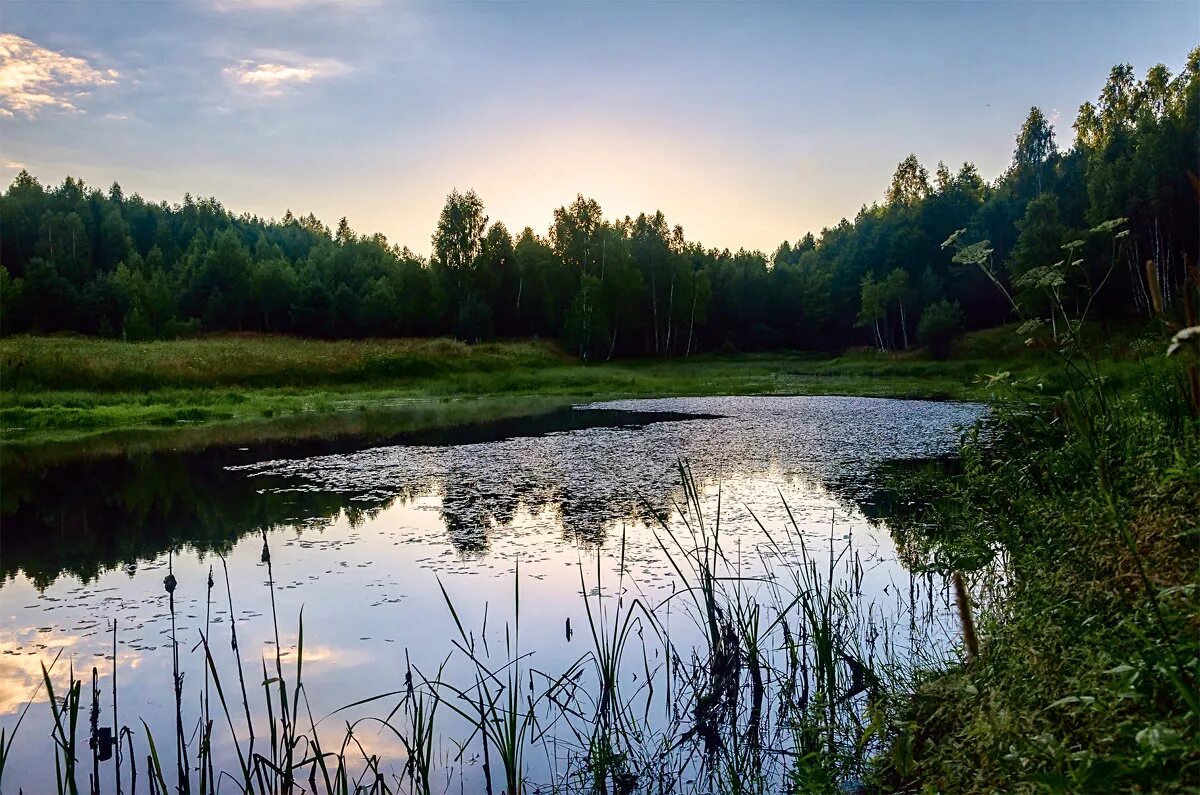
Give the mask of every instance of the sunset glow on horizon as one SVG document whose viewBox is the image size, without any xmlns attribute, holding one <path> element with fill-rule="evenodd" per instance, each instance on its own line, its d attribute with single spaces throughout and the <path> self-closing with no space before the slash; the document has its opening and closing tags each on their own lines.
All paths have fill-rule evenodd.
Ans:
<svg viewBox="0 0 1200 795">
<path fill-rule="evenodd" d="M 545 234 L 554 209 L 581 194 L 597 199 L 610 219 L 660 209 L 692 239 L 716 248 L 772 250 L 777 244 L 835 224 L 881 198 L 896 163 L 913 151 L 931 172 L 940 159 L 953 169 L 972 161 L 989 180 L 1008 165 L 1013 137 L 1031 104 L 1044 108 L 1067 147 L 1076 107 L 1095 96 L 1112 63 L 1129 61 L 1139 72 L 1161 60 L 1176 71 L 1196 37 L 1198 13 L 1194 3 L 1033 5 L 833 4 L 412 4 L 287 0 L 45 4 L 5 0 L 0 55 L 0 177 L 6 184 L 23 168 L 51 185 L 70 175 L 105 189 L 113 180 L 153 201 L 180 202 L 185 192 L 215 197 L 232 210 L 270 217 L 311 212 L 331 227 L 344 215 L 360 233 L 380 232 L 424 255 L 444 197 L 453 188 L 476 190 L 492 220 Z M 1016 44 L 1039 58 L 1010 59 Z"/>
</svg>

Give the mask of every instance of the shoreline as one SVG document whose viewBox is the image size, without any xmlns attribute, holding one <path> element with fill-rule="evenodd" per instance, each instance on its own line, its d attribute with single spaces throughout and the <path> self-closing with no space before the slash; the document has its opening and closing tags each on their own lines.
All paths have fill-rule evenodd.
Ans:
<svg viewBox="0 0 1200 795">
<path fill-rule="evenodd" d="M 825 358 L 793 353 L 700 356 L 678 360 L 629 360 L 589 365 L 572 362 L 544 341 L 507 342 L 468 346 L 443 340 L 336 343 L 279 338 L 224 338 L 147 344 L 49 338 L 11 338 L 0 341 L 0 461 L 32 456 L 66 458 L 292 439 L 367 437 L 442 428 L 543 413 L 573 405 L 623 399 L 745 395 L 869 397 L 903 399 L 988 401 L 998 395 L 1001 380 L 991 374 L 1048 382 L 1049 360 L 1033 353 L 1017 359 L 979 355 L 986 352 L 968 348 L 966 356 L 937 361 L 915 351 L 900 353 L 856 352 Z M 248 387 L 275 372 L 281 385 Z M 75 388 L 89 367 L 93 372 L 91 389 Z M 1114 360 L 1110 368 L 1119 376 L 1126 368 Z M 405 378 L 387 373 L 422 372 Z"/>
</svg>

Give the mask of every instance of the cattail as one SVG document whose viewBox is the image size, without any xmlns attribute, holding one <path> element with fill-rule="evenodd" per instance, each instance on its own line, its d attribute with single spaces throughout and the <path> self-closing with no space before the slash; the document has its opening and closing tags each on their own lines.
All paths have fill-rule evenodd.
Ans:
<svg viewBox="0 0 1200 795">
<path fill-rule="evenodd" d="M 93 770 L 90 781 L 92 795 L 100 795 L 100 778 L 99 773 L 100 751 L 99 722 L 100 709 L 99 702 L 98 669 L 93 665 L 92 676 L 92 701 L 89 719 L 90 725 L 90 735 L 89 746 L 92 752 Z"/>
<path fill-rule="evenodd" d="M 978 657 L 979 651 L 978 641 L 971 609 L 970 598 L 961 573 L 955 571 L 952 576 L 960 621 L 962 629 L 964 644 L 966 648 L 969 662 Z"/>
</svg>

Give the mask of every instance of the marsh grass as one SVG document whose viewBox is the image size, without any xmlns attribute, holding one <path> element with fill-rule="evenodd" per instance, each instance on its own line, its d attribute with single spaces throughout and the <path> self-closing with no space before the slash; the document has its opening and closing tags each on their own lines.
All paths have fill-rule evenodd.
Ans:
<svg viewBox="0 0 1200 795">
<path fill-rule="evenodd" d="M 918 352 L 895 355 L 854 350 L 836 358 L 791 353 L 694 356 L 686 360 L 638 360 L 583 366 L 549 343 L 533 341 L 468 345 L 448 340 L 382 340 L 327 342 L 276 337 L 220 337 L 170 342 L 134 343 L 72 338 L 13 337 L 0 340 L 0 441 L 27 456 L 48 445 L 67 448 L 58 454 L 80 455 L 80 447 L 98 453 L 124 452 L 133 448 L 241 444 L 278 438 L 374 434 L 388 427 L 439 427 L 488 415 L 505 416 L 603 399 L 697 395 L 840 395 L 946 399 L 978 399 L 995 395 L 995 384 L 979 379 L 980 374 L 1004 370 L 1054 387 L 1060 379 L 1051 354 L 1037 350 L 1011 350 L 1011 328 L 968 334 L 958 358 L 936 362 Z M 1102 343 L 1087 326 L 1088 336 L 1110 379 L 1135 380 L 1139 373 L 1130 355 L 1141 338 L 1131 330 L 1123 343 Z"/>
<path fill-rule="evenodd" d="M 39 390 L 140 391 L 165 388 L 256 387 L 306 386 L 419 378 L 468 372 L 495 372 L 519 368 L 540 368 L 564 363 L 565 356 L 550 343 L 516 342 L 468 345 L 448 338 L 351 341 L 324 341 L 253 335 L 230 335 L 187 340 L 134 343 L 70 337 L 15 337 L 0 342 L 0 378 L 10 390 L 26 392 Z"/>
<path fill-rule="evenodd" d="M 150 792 L 339 793 L 425 793 L 442 790 L 475 759 L 481 759 L 482 787 L 488 792 L 755 792 L 832 790 L 863 781 L 876 741 L 867 700 L 884 685 L 892 650 L 876 651 L 869 629 L 884 606 L 864 601 L 852 543 L 812 549 L 794 518 L 773 533 L 759 524 L 764 544 L 731 555 L 723 546 L 720 499 L 710 516 L 689 465 L 680 462 L 681 496 L 672 516 L 657 516 L 659 546 L 677 575 L 674 593 L 657 601 L 644 596 L 625 570 L 622 538 L 615 587 L 605 586 L 598 558 L 592 584 L 581 562 L 579 574 L 590 648 L 558 671 L 541 670 L 522 643 L 520 569 L 515 568 L 511 612 L 501 624 L 474 631 L 447 587 L 439 586 L 455 632 L 448 655 L 428 676 L 406 656 L 397 688 L 346 705 L 320 718 L 314 715 L 307 695 L 303 611 L 293 652 L 283 649 L 275 603 L 272 549 L 265 533 L 261 558 L 271 610 L 273 651 L 260 659 L 261 678 L 257 698 L 243 670 L 228 572 L 224 579 L 232 662 L 220 663 L 211 634 L 212 574 L 206 584 L 206 618 L 194 651 L 200 654 L 205 677 L 194 706 L 182 702 L 183 661 L 175 665 L 175 748 L 167 751 L 142 720 L 138 729 L 117 725 L 117 690 L 113 684 L 112 732 L 129 749 L 113 763 L 131 789 L 139 780 Z M 77 792 L 79 680 L 68 670 L 65 699 L 56 696 L 50 668 L 43 675 L 55 722 L 54 755 L 60 792 Z M 389 760 L 367 751 L 360 739 L 363 732 L 383 732 L 400 740 L 404 758 Z M 754 554 L 768 562 L 761 576 L 743 575 L 743 556 Z M 919 599 L 911 599 L 902 610 L 918 610 Z M 97 775 L 88 790 L 104 790 Z"/>
<path fill-rule="evenodd" d="M 456 650 L 467 658 L 473 668 L 473 681 L 463 687 L 444 681 L 437 684 L 452 696 L 442 699 L 450 709 L 472 725 L 482 740 L 485 787 L 489 795 L 494 792 L 492 754 L 500 761 L 504 793 L 517 793 L 525 790 L 525 757 L 530 744 L 540 732 L 538 724 L 538 707 L 541 702 L 553 699 L 563 684 L 571 679 L 575 669 L 574 664 L 558 677 L 552 677 L 526 665 L 530 653 L 521 651 L 519 564 L 514 571 L 513 621 L 504 625 L 504 655 L 494 663 L 485 641 L 481 650 L 470 632 L 466 629 L 450 596 L 439 579 L 439 587 L 459 635 L 452 643 Z M 459 758 L 474 737 L 474 733 L 459 745 Z M 487 637 L 485 625 L 481 638 Z"/>
<path fill-rule="evenodd" d="M 895 714 L 894 756 L 889 774 L 892 787 L 951 791 L 983 791 L 1005 788 L 1062 791 L 1190 791 L 1200 784 L 1200 745 L 1197 741 L 1200 636 L 1196 562 L 1200 553 L 1196 495 L 1200 480 L 1200 440 L 1184 372 L 1160 364 L 1145 367 L 1135 389 L 1112 383 L 1088 357 L 1067 355 L 1064 367 L 1071 388 L 1053 395 L 1016 383 L 995 410 L 993 439 L 967 438 L 960 473 L 953 478 L 921 476 L 898 486 L 929 507 L 907 521 L 892 522 L 901 548 L 940 571 L 958 567 L 988 581 L 1002 580 L 1002 598 L 979 606 L 977 652 L 967 665 L 914 681 L 912 699 Z"/>
</svg>

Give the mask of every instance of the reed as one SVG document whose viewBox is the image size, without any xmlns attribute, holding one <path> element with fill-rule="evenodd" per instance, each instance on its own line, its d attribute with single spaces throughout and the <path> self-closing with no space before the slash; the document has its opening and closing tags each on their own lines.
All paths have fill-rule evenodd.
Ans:
<svg viewBox="0 0 1200 795">
<path fill-rule="evenodd" d="M 863 599 L 861 562 L 851 540 L 836 543 L 832 520 L 827 550 L 806 536 L 789 508 L 784 526 L 768 528 L 755 517 L 757 543 L 728 549 L 719 487 L 711 513 L 693 470 L 680 461 L 680 497 L 671 515 L 655 515 L 658 545 L 676 576 L 674 593 L 660 600 L 647 599 L 625 569 L 623 534 L 615 589 L 606 591 L 598 556 L 592 584 L 581 562 L 579 573 L 589 648 L 560 671 L 539 670 L 522 639 L 521 567 L 515 567 L 511 611 L 495 644 L 485 603 L 482 630 L 474 632 L 445 584 L 438 585 L 455 631 L 448 654 L 428 676 L 405 654 L 402 685 L 319 716 L 313 714 L 305 681 L 305 620 L 300 610 L 294 651 L 282 648 L 270 538 L 264 531 L 262 551 L 274 652 L 261 657 L 261 698 L 251 700 L 238 644 L 238 622 L 228 570 L 222 558 L 233 661 L 221 664 L 212 639 L 213 568 L 204 586 L 205 616 L 195 649 L 204 668 L 193 734 L 184 733 L 183 661 L 172 624 L 176 759 L 175 781 L 168 783 L 155 739 L 144 720 L 139 730 L 119 728 L 128 750 L 116 760 L 117 782 L 144 783 L 152 793 L 237 791 L 251 795 L 298 793 L 431 793 L 442 775 L 447 786 L 475 753 L 482 761 L 482 786 L 488 793 L 541 791 L 634 792 L 706 792 L 831 791 L 867 780 L 886 733 L 876 707 L 895 661 L 886 643 L 890 630 L 871 622 L 883 607 Z M 80 687 L 72 674 L 67 699 L 54 700 L 60 791 L 75 792 L 75 727 Z M 399 739 L 405 759 L 387 760 L 366 751 L 361 736 L 370 729 Z M 894 610 L 915 616 L 925 592 L 915 588 Z M 744 575 L 743 561 L 756 557 L 763 575 Z M 172 568 L 165 583 L 173 615 L 176 587 Z M 228 758 L 218 758 L 219 736 L 227 738 Z M 149 750 L 137 766 L 135 739 Z M 116 685 L 113 679 L 113 722 L 116 727 Z M 883 633 L 883 653 L 871 645 Z"/>
<path fill-rule="evenodd" d="M 78 785 L 76 775 L 76 766 L 78 761 L 77 730 L 81 699 L 81 681 L 74 677 L 73 664 L 69 667 L 67 688 L 61 702 L 56 696 L 50 674 L 50 670 L 42 663 L 41 670 L 53 722 L 52 735 L 55 746 L 55 774 L 56 788 L 59 795 L 78 795 Z"/>
<path fill-rule="evenodd" d="M 452 643 L 474 666 L 474 681 L 465 688 L 441 681 L 439 687 L 456 698 L 442 699 L 448 708 L 471 723 L 482 739 L 484 752 L 485 784 L 489 793 L 494 790 L 490 765 L 491 751 L 495 751 L 502 766 L 504 792 L 514 795 L 525 791 L 525 773 L 524 760 L 530 743 L 544 734 L 538 724 L 538 708 L 551 701 L 568 687 L 583 659 L 577 660 L 557 676 L 538 671 L 525 665 L 530 653 L 520 651 L 520 593 L 519 563 L 514 570 L 514 619 L 504 627 L 504 656 L 496 665 L 486 648 L 481 652 L 462 622 L 460 615 L 444 586 L 439 579 L 439 587 L 459 635 Z"/>
</svg>

